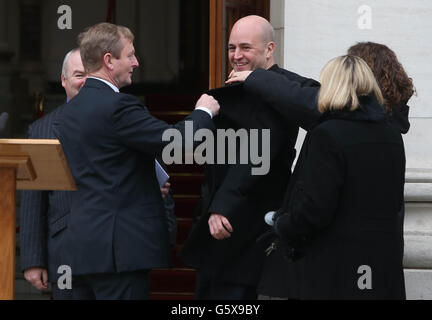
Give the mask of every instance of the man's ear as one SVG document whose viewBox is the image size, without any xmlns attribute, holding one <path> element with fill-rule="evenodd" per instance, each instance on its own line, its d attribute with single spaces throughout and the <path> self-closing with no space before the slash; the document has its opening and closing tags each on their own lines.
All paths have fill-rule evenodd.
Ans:
<svg viewBox="0 0 432 320">
<path fill-rule="evenodd" d="M 106 53 L 103 58 L 103 62 L 106 67 L 111 71 L 114 69 L 113 62 L 112 64 L 113 57 L 111 53 Z"/>
<path fill-rule="evenodd" d="M 273 56 L 274 51 L 275 47 L 275 43 L 273 42 L 269 42 L 267 45 L 266 50 L 267 48 L 267 58 L 271 58 L 269 57 Z"/>
<path fill-rule="evenodd" d="M 65 88 L 66 88 L 65 78 L 63 74 L 61 74 L 61 79 L 62 87 Z"/>
</svg>

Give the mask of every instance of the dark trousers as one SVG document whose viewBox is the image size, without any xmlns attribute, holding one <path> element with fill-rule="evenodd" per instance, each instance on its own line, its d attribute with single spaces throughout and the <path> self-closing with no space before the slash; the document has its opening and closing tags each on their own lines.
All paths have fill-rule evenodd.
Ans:
<svg viewBox="0 0 432 320">
<path fill-rule="evenodd" d="M 51 284 L 52 298 L 54 300 L 72 300 L 73 298 L 73 289 L 65 289 L 63 290 L 59 289 L 57 283 L 53 283 Z"/>
<path fill-rule="evenodd" d="M 256 287 L 244 285 L 228 283 L 221 282 L 221 281 L 217 276 L 204 274 L 198 271 L 196 280 L 195 297 L 196 300 L 257 300 Z"/>
<path fill-rule="evenodd" d="M 149 300 L 150 280 L 150 270 L 140 270 L 140 271 L 117 273 L 100 274 L 92 275 L 82 275 L 73 277 L 73 299 L 76 300 Z"/>
</svg>

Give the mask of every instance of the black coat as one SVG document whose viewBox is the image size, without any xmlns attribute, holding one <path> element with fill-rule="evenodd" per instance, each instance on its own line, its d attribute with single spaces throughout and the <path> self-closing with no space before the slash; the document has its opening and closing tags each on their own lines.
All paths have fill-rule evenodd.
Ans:
<svg viewBox="0 0 432 320">
<path fill-rule="evenodd" d="M 392 108 L 392 113 L 390 117 L 389 118 L 390 123 L 394 129 L 401 133 L 402 134 L 406 134 L 409 130 L 410 126 L 409 117 L 409 107 L 406 102 L 403 102 L 398 105 L 393 107 Z"/>
<path fill-rule="evenodd" d="M 294 118 L 303 129 L 308 130 L 316 124 L 317 114 L 317 96 L 320 85 L 317 81 L 314 86 L 303 86 L 291 81 L 291 79 L 284 77 L 280 74 L 261 69 L 257 69 L 248 77 L 244 84 L 244 88 L 249 92 L 253 92 L 255 95 L 279 114 L 289 123 Z M 392 107 L 392 115 L 387 118 L 393 128 L 402 134 L 406 134 L 410 128 L 409 115 L 409 107 L 406 101 Z"/>
<path fill-rule="evenodd" d="M 263 175 L 251 175 L 251 164 L 220 165 L 207 165 L 205 171 L 205 182 L 203 186 L 200 215 L 182 249 L 180 255 L 185 263 L 204 273 L 216 275 L 224 282 L 239 284 L 256 285 L 259 279 L 264 256 L 256 244 L 257 237 L 268 229 L 263 219 L 266 212 L 277 209 L 280 205 L 291 173 L 290 169 L 295 156 L 294 147 L 298 132 L 299 119 L 294 115 L 288 124 L 253 92 L 247 92 L 241 84 L 210 91 L 221 104 L 221 111 L 215 122 L 217 128 L 248 129 L 270 129 L 270 149 L 271 161 L 269 174 Z M 222 240 L 215 240 L 209 232 L 208 219 L 212 212 L 224 215 L 230 222 L 234 230 L 230 238 Z M 279 68 L 275 65 L 269 71 L 297 82 L 301 86 L 315 86 L 317 82 Z M 311 114 L 307 109 L 298 115 L 307 118 Z M 312 112 L 312 121 L 317 118 L 317 114 Z"/>
<path fill-rule="evenodd" d="M 365 142 L 366 153 L 368 147 L 367 138 L 371 144 L 374 140 L 387 139 L 388 148 L 397 145 L 399 150 L 393 150 L 394 160 L 390 151 L 381 157 L 372 170 L 365 174 L 361 192 L 356 190 L 358 197 L 357 202 L 367 202 L 368 205 L 357 206 L 355 202 L 345 203 L 346 209 L 338 205 L 338 209 L 355 214 L 362 208 L 364 217 L 360 213 L 356 219 L 373 219 L 362 223 L 368 228 L 379 230 L 383 227 L 385 219 L 375 224 L 374 219 L 379 220 L 386 212 L 376 212 L 380 202 L 390 201 L 386 198 L 393 193 L 394 199 L 401 203 L 398 210 L 388 205 L 387 212 L 393 222 L 389 224 L 386 231 L 393 234 L 382 241 L 382 245 L 369 244 L 376 252 L 364 250 L 355 257 L 349 245 L 344 246 L 338 243 L 339 249 L 330 250 L 325 247 L 335 245 L 335 241 L 326 243 L 322 240 L 326 237 L 324 233 L 311 242 L 311 249 L 305 249 L 301 238 L 314 230 L 301 230 L 298 216 L 293 217 L 290 232 L 299 232 L 296 237 L 289 239 L 289 244 L 279 239 L 277 248 L 266 258 L 258 292 L 265 295 L 282 297 L 297 298 L 399 298 L 405 297 L 402 266 L 403 246 L 403 181 L 404 159 L 402 139 L 398 133 L 406 133 L 409 127 L 408 116 L 408 106 L 403 104 L 397 108 L 393 108 L 394 112 L 389 122 L 381 106 L 378 112 L 371 112 L 353 119 L 353 113 L 344 114 L 348 119 L 331 122 L 330 131 L 341 130 L 346 127 L 340 137 L 349 149 L 362 148 L 361 144 Z M 260 93 L 280 115 L 287 117 L 304 103 L 311 108 L 317 108 L 317 98 L 318 88 L 301 88 L 295 83 L 274 74 L 257 69 L 246 81 L 245 87 Z M 306 176 L 310 178 L 310 166 L 319 166 L 323 156 L 313 156 L 309 150 L 313 130 L 307 135 L 281 209 L 278 214 L 298 207 L 300 217 L 303 206 L 308 207 L 308 212 L 320 212 L 317 208 L 307 205 L 312 199 L 302 199 L 303 182 Z M 373 271 L 376 279 L 374 291 L 359 292 L 354 285 L 353 279 L 361 275 L 340 272 L 342 265 L 337 262 L 346 256 L 346 263 L 353 265 L 355 259 L 362 255 L 377 260 L 377 264 L 381 264 L 378 272 Z M 324 196 L 328 187 L 327 183 L 336 183 L 335 177 L 327 177 L 324 170 L 317 169 L 320 181 L 323 185 L 316 184 L 314 196 Z M 294 244 L 298 247 L 296 256 L 306 253 L 306 258 L 292 261 L 293 253 L 290 249 Z M 345 186 L 351 186 L 351 183 L 344 182 L 344 188 L 341 196 L 348 196 L 350 191 Z M 339 227 L 349 229 L 355 228 L 355 222 L 351 221 L 352 225 L 346 226 L 338 222 Z M 395 282 L 387 287 L 382 283 L 383 278 Z M 391 176 L 392 180 L 396 180 L 394 184 L 386 182 L 384 175 Z M 324 121 L 317 127 L 318 133 L 326 125 Z M 326 146 L 325 141 L 313 144 L 317 147 Z M 378 193 L 373 186 L 385 185 Z M 361 162 L 367 162 L 360 154 L 356 159 Z M 314 228 L 322 228 L 317 218 Z M 383 271 L 382 261 L 386 263 L 387 270 Z M 351 285 L 346 291 L 343 285 L 347 283 Z M 296 109 L 292 110 L 292 104 L 297 101 Z M 370 231 L 371 235 L 380 235 L 375 231 Z M 285 88 L 282 94 L 278 93 L 281 87 Z M 377 237 L 367 237 L 373 242 Z M 339 228 L 335 227 L 335 232 L 340 233 Z M 361 239 L 366 245 L 370 241 Z M 377 259 L 380 255 L 384 256 L 383 260 Z M 331 115 L 320 121 L 329 120 Z M 273 238 L 265 244 L 269 246 Z M 396 130 L 390 134 L 391 127 Z M 306 129 L 315 128 L 307 125 Z M 323 258 L 327 266 L 323 268 L 324 264 Z M 341 118 L 344 116 L 332 115 Z M 368 133 L 369 126 L 372 130 Z M 377 175 L 371 174 L 378 171 Z"/>
<path fill-rule="evenodd" d="M 185 126 L 184 121 L 172 126 L 151 116 L 147 109 L 133 96 L 114 92 L 108 85 L 96 79 L 89 78 L 76 97 L 69 102 L 54 124 L 54 128 L 60 140 L 78 189 L 73 196 L 70 217 L 65 239 L 66 263 L 70 265 L 74 275 L 121 272 L 169 266 L 170 248 L 163 203 L 155 172 L 155 158 L 169 142 L 161 140 L 163 133 L 168 129 L 177 128 L 184 136 Z M 208 113 L 197 109 L 185 119 L 194 122 L 194 131 L 202 128 L 215 129 Z"/>
<path fill-rule="evenodd" d="M 362 98 L 362 110 L 351 112 L 335 112 L 326 116 L 318 126 L 309 132 L 298 165 L 299 172 L 292 191 L 280 211 L 283 213 L 276 221 L 275 229 L 280 236 L 289 240 L 305 239 L 304 257 L 299 260 L 303 270 L 297 274 L 299 285 L 299 299 L 405 299 L 403 264 L 403 221 L 399 215 L 404 201 L 405 154 L 401 136 L 387 123 L 385 111 L 374 99 Z M 361 265 L 371 267 L 372 289 L 361 290 L 358 285 Z"/>
</svg>

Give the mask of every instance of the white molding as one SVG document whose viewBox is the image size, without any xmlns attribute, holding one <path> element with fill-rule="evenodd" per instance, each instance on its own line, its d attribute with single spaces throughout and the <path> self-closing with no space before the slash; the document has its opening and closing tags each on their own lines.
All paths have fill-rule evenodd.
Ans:
<svg viewBox="0 0 432 320">
<path fill-rule="evenodd" d="M 408 300 L 432 300 L 432 270 L 410 269 L 405 269 L 404 272 L 405 276 L 406 296 Z"/>
<path fill-rule="evenodd" d="M 426 168 L 408 168 L 406 169 L 405 178 L 405 182 L 408 183 L 432 183 L 432 169 Z"/>
<path fill-rule="evenodd" d="M 428 269 L 432 269 L 432 235 L 416 235 L 418 236 L 410 235 L 405 235 L 404 238 L 405 239 L 404 256 L 403 262 L 404 268 Z"/>
<path fill-rule="evenodd" d="M 406 203 L 405 208 L 404 235 L 404 268 L 428 269 L 432 269 L 432 203 Z"/>
</svg>

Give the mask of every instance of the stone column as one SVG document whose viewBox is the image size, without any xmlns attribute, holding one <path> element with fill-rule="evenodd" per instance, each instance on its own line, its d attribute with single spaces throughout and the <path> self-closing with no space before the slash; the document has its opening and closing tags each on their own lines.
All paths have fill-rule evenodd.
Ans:
<svg viewBox="0 0 432 320">
<path fill-rule="evenodd" d="M 285 0 L 270 0 L 270 21 L 275 31 L 275 51 L 274 55 L 275 61 L 281 68 L 284 64 L 284 53 L 283 55 L 284 49 L 284 22 L 285 18 L 284 14 L 285 10 Z"/>
<path fill-rule="evenodd" d="M 407 169 L 406 175 L 405 196 L 405 211 L 404 238 L 405 242 L 404 261 L 406 289 L 408 299 L 432 299 L 432 169 L 428 168 L 418 169 Z"/>
</svg>

